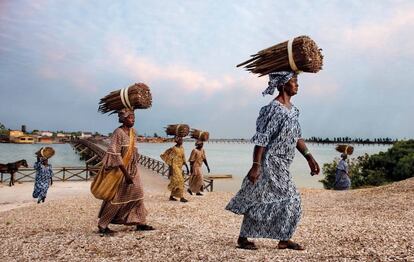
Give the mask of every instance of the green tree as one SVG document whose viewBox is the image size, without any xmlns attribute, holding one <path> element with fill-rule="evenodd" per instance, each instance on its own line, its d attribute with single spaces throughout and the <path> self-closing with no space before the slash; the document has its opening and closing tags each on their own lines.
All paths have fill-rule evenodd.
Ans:
<svg viewBox="0 0 414 262">
<path fill-rule="evenodd" d="M 370 156 L 366 155 L 347 160 L 349 168 L 349 172 L 351 180 L 351 187 L 356 188 L 370 186 L 377 186 L 396 181 L 398 181 L 409 178 L 414 176 L 414 140 L 410 140 L 406 141 L 398 141 L 389 149 L 385 152 L 381 152 Z M 324 177 L 320 182 L 322 182 L 325 188 L 329 189 L 333 188 L 333 184 L 335 180 L 335 173 L 338 160 L 336 158 L 333 162 L 324 164 L 322 168 Z"/>
</svg>

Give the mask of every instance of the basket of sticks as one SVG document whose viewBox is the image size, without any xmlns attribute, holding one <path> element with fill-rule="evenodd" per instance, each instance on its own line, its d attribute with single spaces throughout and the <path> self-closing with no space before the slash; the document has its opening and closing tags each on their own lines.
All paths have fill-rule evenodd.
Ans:
<svg viewBox="0 0 414 262">
<path fill-rule="evenodd" d="M 337 151 L 344 154 L 351 155 L 352 155 L 352 154 L 354 150 L 355 149 L 351 146 L 347 145 L 338 145 L 336 148 Z"/>
<path fill-rule="evenodd" d="M 167 135 L 171 135 L 175 136 L 184 137 L 188 135 L 189 133 L 190 127 L 186 124 L 176 124 L 174 125 L 168 125 L 165 129 Z"/>
<path fill-rule="evenodd" d="M 196 129 L 192 129 L 190 133 L 191 138 L 193 138 L 204 142 L 208 140 L 209 138 L 209 132 Z"/>
<path fill-rule="evenodd" d="M 52 157 L 55 153 L 55 150 L 51 147 L 44 147 L 40 148 L 36 153 L 35 152 L 36 156 L 41 157 L 48 159 Z"/>
<path fill-rule="evenodd" d="M 307 36 L 299 36 L 287 41 L 275 45 L 260 51 L 257 53 L 251 56 L 252 58 L 236 66 L 239 67 L 243 66 L 247 70 L 255 74 L 259 74 L 261 76 L 278 71 L 301 71 L 311 73 L 316 73 L 322 69 L 323 63 L 323 57 L 321 53 L 321 50 L 311 38 Z"/>
<path fill-rule="evenodd" d="M 143 83 L 136 83 L 128 87 L 114 91 L 110 93 L 104 97 L 100 99 L 98 111 L 104 114 L 109 112 L 114 113 L 124 108 L 135 109 L 146 109 L 152 106 L 152 96 L 149 87 Z"/>
</svg>

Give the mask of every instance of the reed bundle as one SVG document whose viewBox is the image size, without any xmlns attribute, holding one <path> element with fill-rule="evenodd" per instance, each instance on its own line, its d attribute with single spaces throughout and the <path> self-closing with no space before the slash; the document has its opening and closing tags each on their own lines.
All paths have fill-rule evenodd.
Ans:
<svg viewBox="0 0 414 262">
<path fill-rule="evenodd" d="M 173 125 L 168 125 L 166 128 L 166 134 L 168 135 L 172 135 L 176 136 L 183 137 L 187 136 L 189 133 L 190 127 L 186 124 L 177 124 Z"/>
<path fill-rule="evenodd" d="M 209 132 L 196 129 L 192 129 L 190 133 L 191 138 L 193 138 L 204 142 L 208 140 L 209 138 Z"/>
<path fill-rule="evenodd" d="M 288 42 L 290 41 L 286 41 L 260 51 L 258 53 L 251 56 L 252 58 L 236 66 L 238 67 L 243 66 L 249 71 L 260 76 L 262 76 L 277 71 L 300 71 L 312 73 L 316 73 L 323 68 L 323 57 L 321 53 L 321 50 L 311 38 L 307 36 L 300 36 L 293 39 L 291 53 L 291 59 L 289 59 Z M 293 59 L 293 69 L 292 66 L 292 61 L 288 61 Z"/>
<path fill-rule="evenodd" d="M 336 148 L 337 151 L 341 153 L 347 154 L 348 155 L 352 155 L 352 154 L 354 150 L 355 149 L 351 146 L 347 145 L 338 145 Z"/>
<path fill-rule="evenodd" d="M 152 106 L 152 96 L 149 87 L 143 83 L 135 83 L 127 88 L 114 91 L 110 93 L 104 97 L 100 99 L 98 111 L 102 113 L 106 113 L 111 112 L 111 114 L 116 112 L 124 108 L 137 109 L 146 109 Z"/>
<path fill-rule="evenodd" d="M 39 149 L 35 154 L 39 157 L 43 157 L 48 159 L 52 157 L 55 153 L 55 150 L 51 147 L 43 147 Z"/>
</svg>

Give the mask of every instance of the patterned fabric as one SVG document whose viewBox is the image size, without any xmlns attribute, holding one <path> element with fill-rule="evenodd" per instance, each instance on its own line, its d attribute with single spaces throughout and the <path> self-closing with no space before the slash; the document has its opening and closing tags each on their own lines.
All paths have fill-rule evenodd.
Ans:
<svg viewBox="0 0 414 262">
<path fill-rule="evenodd" d="M 262 92 L 263 97 L 264 96 L 268 94 L 271 95 L 273 95 L 274 91 L 280 87 L 285 85 L 295 74 L 294 72 L 286 71 L 281 71 L 277 72 L 273 72 L 269 74 L 269 79 L 268 86 L 265 91 Z"/>
<path fill-rule="evenodd" d="M 146 222 L 147 211 L 144 205 L 144 192 L 138 168 L 138 153 L 137 148 L 134 148 L 134 154 L 126 168 L 133 178 L 133 184 L 127 184 L 124 178 L 122 180 L 117 193 L 111 202 L 103 201 L 98 217 L 100 218 L 99 225 L 104 228 L 108 226 L 109 223 L 130 225 L 145 224 Z M 128 150 L 130 136 L 121 128 L 117 128 L 111 137 L 111 142 L 103 159 L 103 164 L 106 169 L 116 168 L 122 164 L 122 158 Z"/>
<path fill-rule="evenodd" d="M 189 161 L 189 162 L 193 162 L 192 171 L 192 173 L 189 180 L 189 187 L 191 191 L 195 193 L 200 193 L 198 192 L 203 191 L 204 181 L 203 182 L 202 166 L 203 162 L 206 158 L 204 149 L 199 150 L 197 149 L 193 149 L 190 156 Z"/>
<path fill-rule="evenodd" d="M 337 190 L 345 190 L 349 189 L 351 185 L 351 181 L 348 174 L 348 165 L 345 160 L 341 159 L 338 164 L 337 166 L 335 178 L 334 189 Z"/>
<path fill-rule="evenodd" d="M 125 108 L 120 110 L 119 109 L 118 114 L 119 122 L 122 123 L 123 123 L 123 122 L 129 115 L 134 114 L 134 111 L 130 109 Z"/>
<path fill-rule="evenodd" d="M 170 167 L 170 173 L 169 177 L 170 181 L 168 188 L 171 192 L 171 196 L 182 198 L 184 194 L 184 178 L 182 168 L 186 161 L 185 158 L 184 148 L 182 146 L 178 147 L 174 146 L 165 151 L 164 153 L 160 155 L 161 159 Z"/>
<path fill-rule="evenodd" d="M 274 100 L 268 105 L 263 107 L 260 112 L 257 122 L 257 131 L 251 141 L 257 145 L 265 148 L 262 158 L 260 175 L 255 184 L 250 182 L 247 177 L 243 181 L 240 191 L 233 197 L 226 207 L 226 209 L 235 213 L 244 215 L 240 235 L 242 237 L 267 238 L 283 240 L 287 240 L 291 238 L 296 228 L 301 216 L 301 201 L 300 196 L 292 180 L 292 177 L 289 171 L 289 167 L 294 157 L 296 144 L 301 135 L 301 129 L 298 121 L 299 111 L 294 105 L 290 110 L 276 100 Z"/>
<path fill-rule="evenodd" d="M 41 163 L 41 161 L 37 161 L 34 165 L 34 169 L 36 170 L 36 174 L 34 188 L 33 195 L 32 193 L 33 198 L 38 198 L 38 200 L 40 200 L 46 197 L 47 193 L 49 187 L 50 179 L 54 174 L 53 175 L 52 167 L 50 164 L 46 166 Z"/>
</svg>

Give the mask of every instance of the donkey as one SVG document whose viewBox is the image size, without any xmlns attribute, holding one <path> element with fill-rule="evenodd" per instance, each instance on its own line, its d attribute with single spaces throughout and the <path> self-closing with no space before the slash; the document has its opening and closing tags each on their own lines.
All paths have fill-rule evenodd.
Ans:
<svg viewBox="0 0 414 262">
<path fill-rule="evenodd" d="M 14 186 L 14 176 L 15 172 L 17 172 L 20 167 L 23 166 L 27 168 L 28 166 L 28 165 L 25 159 L 23 159 L 13 163 L 1 164 L 0 165 L 0 173 L 9 173 L 10 175 L 10 182 L 9 184 L 10 188 L 13 184 Z"/>
</svg>

